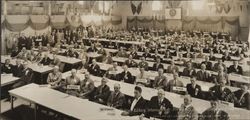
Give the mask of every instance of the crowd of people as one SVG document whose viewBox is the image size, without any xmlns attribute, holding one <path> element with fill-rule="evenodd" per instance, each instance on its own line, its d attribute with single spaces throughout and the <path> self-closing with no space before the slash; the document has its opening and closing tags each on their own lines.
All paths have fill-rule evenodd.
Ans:
<svg viewBox="0 0 250 120">
<path fill-rule="evenodd" d="M 54 29 L 49 35 L 26 37 L 22 35 L 18 40 L 18 44 L 11 53 L 11 58 L 17 58 L 15 65 L 10 64 L 10 59 L 6 60 L 1 69 L 1 73 L 11 73 L 15 76 L 22 79 L 11 87 L 15 88 L 32 82 L 32 70 L 27 67 L 28 63 L 33 62 L 53 67 L 53 71 L 48 75 L 47 82 L 52 88 L 69 94 L 75 96 L 119 109 L 125 110 L 122 115 L 127 116 L 139 115 L 143 117 L 153 117 L 163 119 L 194 120 L 200 118 L 204 120 L 225 120 L 229 119 L 229 115 L 218 107 L 218 100 L 232 103 L 237 107 L 250 110 L 250 95 L 248 91 L 249 84 L 236 84 L 229 79 L 229 73 L 243 75 L 244 71 L 242 66 L 247 64 L 247 53 L 249 49 L 248 43 L 245 43 L 239 40 L 235 40 L 229 35 L 217 34 L 205 32 L 183 32 L 165 31 L 157 32 L 138 30 L 132 29 L 128 31 L 96 28 L 89 27 L 87 28 L 78 28 L 75 30 L 58 30 Z M 57 58 L 58 53 L 60 55 L 72 57 L 83 60 L 79 64 L 71 69 L 71 75 L 62 80 L 62 72 L 65 72 L 65 68 L 61 69 L 61 60 Z M 112 80 L 139 85 L 134 88 L 134 97 L 128 96 L 120 91 L 121 85 L 115 83 L 113 92 L 107 84 L 108 80 Z M 202 114 L 198 115 L 196 108 L 192 106 L 192 97 L 211 101 L 211 107 L 204 111 Z M 172 102 L 165 97 L 165 91 L 178 94 L 185 95 L 184 102 L 177 111 L 174 107 Z M 143 90 L 141 86 L 150 87 L 158 90 L 157 95 L 151 98 L 149 101 L 144 99 L 142 95 Z M 197 84 L 197 80 L 215 84 L 207 91 L 202 90 L 201 85 Z M 146 44 L 136 45 L 122 44 L 117 42 L 118 39 L 124 41 L 138 41 L 143 42 Z M 96 37 L 94 39 L 103 38 L 111 39 L 111 42 L 92 42 L 87 39 Z M 149 71 L 157 71 L 158 75 L 152 81 L 147 73 Z M 97 76 L 102 78 L 101 85 L 96 86 L 92 76 Z M 105 71 L 102 70 L 98 62 L 113 65 Z M 90 58 L 87 53 L 95 52 L 102 55 L 96 59 Z M 135 77 L 129 70 L 129 68 L 139 68 L 139 74 Z M 190 78 L 190 83 L 186 85 L 182 82 L 180 76 L 184 76 Z M 126 59 L 124 63 L 115 62 L 112 57 L 122 57 Z M 85 76 L 83 81 L 77 75 L 77 71 L 84 71 Z M 199 63 L 193 62 L 193 58 L 200 58 L 205 59 Z M 228 88 L 228 86 L 240 87 L 240 89 L 233 91 Z M 69 89 L 69 85 L 77 85 L 80 89 Z M 44 50 L 53 54 L 53 58 L 48 57 L 48 53 L 43 54 Z M 232 61 L 232 64 L 228 67 L 223 63 L 226 61 Z M 213 54 L 223 54 L 221 59 L 216 58 Z M 112 49 L 117 49 L 117 52 L 110 52 L 105 48 Z M 120 73 L 116 73 L 121 65 L 123 71 Z M 176 87 L 186 88 L 186 91 L 176 89 Z M 239 60 L 232 60 L 232 56 L 239 57 Z M 174 78 L 165 75 L 165 73 L 172 74 Z M 153 67 L 149 66 L 148 62 L 153 62 Z M 180 69 L 181 65 L 185 67 L 182 72 Z M 218 73 L 216 74 L 211 74 L 210 70 Z M 219 61 L 214 64 L 210 61 Z M 169 64 L 167 69 L 164 64 Z M 21 59 L 25 61 L 22 64 Z M 240 48 L 237 44 L 241 44 Z M 140 59 L 140 62 L 135 61 Z M 141 56 L 139 52 L 143 53 Z M 229 42 L 233 45 L 228 44 Z"/>
</svg>

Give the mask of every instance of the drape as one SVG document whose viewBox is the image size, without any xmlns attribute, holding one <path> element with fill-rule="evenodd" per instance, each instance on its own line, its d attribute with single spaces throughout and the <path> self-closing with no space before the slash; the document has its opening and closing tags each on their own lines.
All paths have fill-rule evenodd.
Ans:
<svg viewBox="0 0 250 120">
<path fill-rule="evenodd" d="M 137 16 L 128 16 L 127 19 L 127 28 L 137 27 Z"/>
<path fill-rule="evenodd" d="M 68 24 L 70 28 L 73 29 L 78 27 L 82 24 L 81 19 L 78 15 L 68 15 L 66 19 L 67 26 Z"/>
<path fill-rule="evenodd" d="M 13 32 L 20 32 L 27 28 L 31 22 L 31 21 L 29 16 L 17 15 L 8 15 L 10 16 L 6 16 L 6 18 L 3 22 L 3 24 L 5 27 L 7 29 Z"/>
<path fill-rule="evenodd" d="M 54 28 L 60 29 L 64 28 L 68 26 L 66 18 L 66 16 L 62 15 L 54 15 L 56 16 L 51 16 L 50 19 L 50 25 Z"/>
<path fill-rule="evenodd" d="M 50 22 L 50 20 L 49 16 L 45 15 L 32 15 L 31 17 L 30 15 L 31 24 L 30 22 L 30 27 L 35 30 L 42 30 L 48 27 Z"/>
<path fill-rule="evenodd" d="M 151 16 L 138 16 L 137 19 L 137 26 L 139 27 L 148 28 L 152 28 L 154 25 L 153 17 Z"/>
</svg>

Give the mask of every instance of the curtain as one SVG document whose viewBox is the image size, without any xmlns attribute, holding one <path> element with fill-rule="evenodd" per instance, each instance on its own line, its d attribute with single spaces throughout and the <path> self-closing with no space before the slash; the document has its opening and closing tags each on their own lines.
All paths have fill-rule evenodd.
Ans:
<svg viewBox="0 0 250 120">
<path fill-rule="evenodd" d="M 55 16 L 51 16 L 50 19 L 50 23 L 51 27 L 55 28 L 60 29 L 64 28 L 68 26 L 66 18 L 66 16 L 62 15 L 53 15 Z"/>
<path fill-rule="evenodd" d="M 31 17 L 30 15 L 31 24 L 30 22 L 30 27 L 35 30 L 42 30 L 48 27 L 50 22 L 50 20 L 49 16 L 45 15 L 32 15 Z"/>
<path fill-rule="evenodd" d="M 19 15 L 8 15 L 4 21 L 3 24 L 5 27 L 7 29 L 13 32 L 20 32 L 27 28 L 31 22 L 29 16 Z"/>
<path fill-rule="evenodd" d="M 194 17 L 187 16 L 185 17 L 184 17 L 182 21 L 183 25 L 184 26 L 182 26 L 184 31 L 193 31 L 191 30 L 195 29 L 196 25 L 196 18 Z"/>
<path fill-rule="evenodd" d="M 153 17 L 151 16 L 138 16 L 137 19 L 137 27 L 148 28 L 152 28 L 154 25 Z"/>
<path fill-rule="evenodd" d="M 111 24 L 114 25 L 118 25 L 122 23 L 122 17 L 120 16 L 112 16 L 111 19 Z"/>
<path fill-rule="evenodd" d="M 66 21 L 66 22 L 69 26 L 71 29 L 77 28 L 78 27 L 82 24 L 81 19 L 79 16 L 75 15 L 68 15 Z"/>
<path fill-rule="evenodd" d="M 235 17 L 233 16 L 231 17 L 222 17 L 223 25 L 222 25 L 224 33 L 225 32 L 229 32 L 232 36 L 233 38 L 237 36 L 239 34 L 240 28 L 239 21 L 239 17 Z"/>
<path fill-rule="evenodd" d="M 166 25 L 166 22 L 164 16 L 159 16 L 161 17 L 157 17 L 154 21 L 154 27 L 157 28 L 164 29 Z"/>
<path fill-rule="evenodd" d="M 129 29 L 133 27 L 137 27 L 137 16 L 128 16 L 127 19 L 127 28 L 129 28 Z"/>
</svg>

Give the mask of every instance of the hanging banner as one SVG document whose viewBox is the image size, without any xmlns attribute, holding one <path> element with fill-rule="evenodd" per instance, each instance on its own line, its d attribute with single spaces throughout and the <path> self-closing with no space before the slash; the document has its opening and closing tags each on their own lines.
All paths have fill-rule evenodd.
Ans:
<svg viewBox="0 0 250 120">
<path fill-rule="evenodd" d="M 165 15 L 166 19 L 181 19 L 181 8 L 169 8 L 165 9 Z"/>
</svg>

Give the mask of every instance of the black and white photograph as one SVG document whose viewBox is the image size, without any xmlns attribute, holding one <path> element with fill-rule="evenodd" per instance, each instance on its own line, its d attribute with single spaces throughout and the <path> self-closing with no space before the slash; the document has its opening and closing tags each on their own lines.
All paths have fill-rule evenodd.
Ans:
<svg viewBox="0 0 250 120">
<path fill-rule="evenodd" d="M 0 79 L 1 83 L 0 92 L 1 97 L 0 108 L 0 120 L 250 120 L 250 6 L 250 0 L 31 0 L 1 0 L 1 53 Z"/>
</svg>

